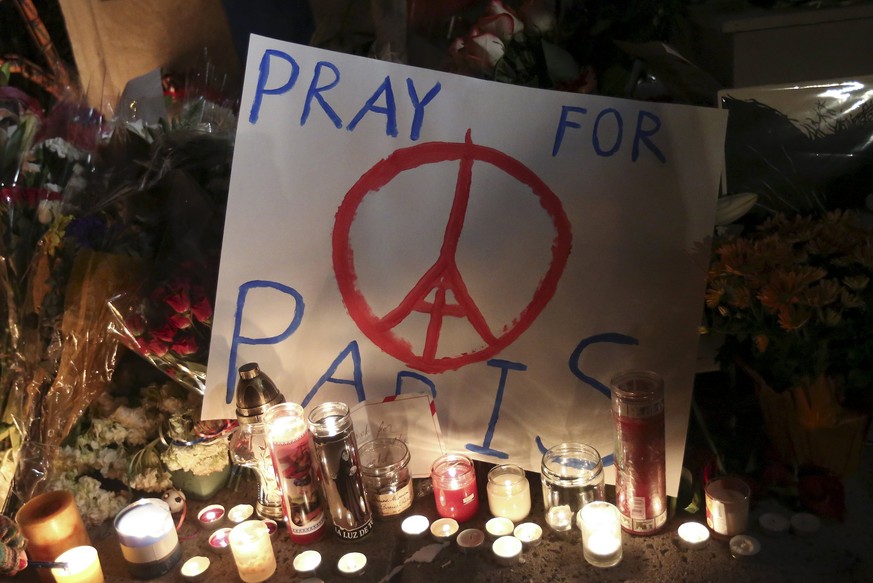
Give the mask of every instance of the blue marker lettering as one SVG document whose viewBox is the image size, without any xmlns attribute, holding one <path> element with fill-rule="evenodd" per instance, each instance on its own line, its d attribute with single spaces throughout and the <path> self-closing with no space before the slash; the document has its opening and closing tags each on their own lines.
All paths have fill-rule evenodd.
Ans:
<svg viewBox="0 0 873 583">
<path fill-rule="evenodd" d="M 342 121 L 330 105 L 329 105 L 321 94 L 336 86 L 340 81 L 340 73 L 338 69 L 334 64 L 325 61 L 321 61 L 316 64 L 314 74 L 307 93 L 301 118 L 300 125 L 303 126 L 308 119 L 313 99 L 317 100 L 321 107 L 333 123 L 336 128 L 342 128 Z M 324 68 L 331 70 L 334 74 L 334 78 L 325 85 L 318 85 Z"/>
<path fill-rule="evenodd" d="M 386 115 L 386 135 L 393 137 L 398 137 L 397 123 L 396 106 L 392 87 L 390 77 L 386 76 L 383 82 L 354 117 L 347 127 L 347 131 L 353 131 L 357 125 L 368 111 Z M 383 93 L 385 96 L 385 106 L 377 106 L 376 103 Z"/>
<path fill-rule="evenodd" d="M 415 87 L 414 82 L 411 78 L 407 78 L 407 87 L 412 105 L 414 109 L 414 115 L 410 134 L 410 138 L 413 142 L 419 139 L 424 117 L 424 107 L 429 104 L 441 89 L 441 84 L 438 82 L 430 89 L 422 100 L 418 100 L 418 95 Z"/>
<path fill-rule="evenodd" d="M 281 51 L 269 49 L 264 52 L 259 65 L 259 74 L 257 85 L 253 102 L 249 117 L 249 123 L 254 124 L 257 122 L 262 102 L 263 95 L 280 95 L 285 93 L 293 87 L 299 75 L 300 68 L 294 59 L 289 55 Z M 275 57 L 282 59 L 288 62 L 291 66 L 291 73 L 288 79 L 284 84 L 277 87 L 268 89 L 266 86 L 270 73 L 270 67 L 271 59 Z"/>
<path fill-rule="evenodd" d="M 404 378 L 412 378 L 420 381 L 429 387 L 433 398 L 436 399 L 437 392 L 434 383 L 429 378 L 417 373 L 410 371 L 399 371 L 396 379 L 395 394 L 396 396 L 400 395 L 402 391 L 402 383 Z"/>
<path fill-rule="evenodd" d="M 643 142 L 662 163 L 666 163 L 666 158 L 662 151 L 649 139 L 660 130 L 661 124 L 661 119 L 654 114 L 641 109 L 638 116 L 635 136 L 632 151 L 632 161 L 636 162 L 639 156 L 640 142 Z M 654 125 L 645 130 L 643 126 L 646 119 L 650 120 Z"/>
<path fill-rule="evenodd" d="M 302 296 L 294 288 L 272 281 L 253 280 L 240 285 L 237 300 L 236 311 L 234 317 L 234 329 L 231 343 L 227 375 L 226 403 L 231 404 L 234 395 L 237 372 L 236 367 L 239 345 L 244 344 L 253 345 L 276 344 L 286 339 L 298 328 L 302 320 L 305 308 Z M 275 336 L 262 338 L 249 338 L 241 335 L 242 318 L 247 295 L 252 289 L 269 288 L 291 296 L 295 301 L 295 312 L 291 322 L 283 332 Z"/>
<path fill-rule="evenodd" d="M 563 140 L 566 128 L 569 127 L 578 129 L 582 127 L 581 123 L 569 120 L 569 113 L 572 112 L 579 113 L 583 115 L 587 113 L 586 109 L 581 107 L 567 106 L 566 105 L 562 107 L 561 116 L 556 133 L 555 139 L 552 152 L 553 157 L 557 156 L 559 150 Z"/>
<path fill-rule="evenodd" d="M 358 345 L 356 341 L 352 341 L 348 345 L 337 357 L 331 364 L 328 369 L 316 383 L 308 393 L 300 405 L 305 407 L 314 396 L 322 385 L 327 382 L 350 385 L 355 387 L 358 403 L 366 400 L 362 377 L 361 357 Z M 332 376 L 336 371 L 341 362 L 349 356 L 351 356 L 353 367 L 353 379 L 339 379 Z"/>
<path fill-rule="evenodd" d="M 494 359 L 487 361 L 488 365 L 500 368 L 501 372 L 493 410 L 486 432 L 485 438 L 482 446 L 471 444 L 466 444 L 466 448 L 471 451 L 485 455 L 489 455 L 501 459 L 506 459 L 509 457 L 507 453 L 492 449 L 490 446 L 498 419 L 507 377 L 508 375 L 508 370 L 514 370 L 523 371 L 527 370 L 527 366 L 523 364 L 499 359 Z"/>
<path fill-rule="evenodd" d="M 596 153 L 600 156 L 610 156 L 617 152 L 620 147 L 622 139 L 623 121 L 619 112 L 613 108 L 606 108 L 598 114 L 594 124 L 593 135 L 593 145 Z M 601 149 L 600 136 L 600 122 L 606 114 L 610 114 L 614 116 L 617 128 L 615 141 L 611 149 L 605 150 Z"/>
</svg>

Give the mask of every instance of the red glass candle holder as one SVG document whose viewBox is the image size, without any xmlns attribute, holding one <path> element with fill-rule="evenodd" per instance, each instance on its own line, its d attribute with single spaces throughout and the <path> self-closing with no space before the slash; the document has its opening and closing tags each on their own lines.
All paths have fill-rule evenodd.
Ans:
<svg viewBox="0 0 873 583">
<path fill-rule="evenodd" d="M 452 518 L 461 523 L 471 519 L 477 514 L 479 505 L 476 476 L 473 461 L 468 457 L 462 454 L 450 454 L 439 457 L 433 464 L 431 470 L 431 475 L 437 511 L 440 516 L 447 518 Z"/>
</svg>

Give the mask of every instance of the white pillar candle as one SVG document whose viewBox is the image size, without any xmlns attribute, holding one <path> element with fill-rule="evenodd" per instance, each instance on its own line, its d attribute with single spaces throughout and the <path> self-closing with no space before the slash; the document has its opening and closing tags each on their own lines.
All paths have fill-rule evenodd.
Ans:
<svg viewBox="0 0 873 583">
<path fill-rule="evenodd" d="M 66 568 L 52 568 L 51 572 L 57 583 L 104 583 L 104 578 L 97 550 L 91 546 L 78 546 L 64 552 L 55 559 L 56 562 L 67 563 Z"/>
<path fill-rule="evenodd" d="M 486 531 L 492 540 L 503 536 L 507 536 L 512 534 L 515 526 L 513 522 L 507 518 L 501 517 L 495 517 L 488 520 L 485 525 Z"/>
<path fill-rule="evenodd" d="M 340 573 L 346 576 L 355 576 L 360 575 L 364 571 L 367 562 L 367 558 L 363 553 L 357 552 L 351 552 L 341 556 L 337 564 L 337 568 Z"/>
<path fill-rule="evenodd" d="M 238 572 L 241 579 L 247 583 L 258 583 L 267 579 L 275 573 L 277 567 L 270 537 L 267 527 L 261 520 L 246 520 L 231 529 L 228 538 Z"/>
<path fill-rule="evenodd" d="M 587 504 L 579 510 L 578 521 L 582 532 L 583 552 L 584 558 L 592 565 L 598 567 L 610 567 L 620 563 L 622 556 L 622 533 L 619 510 L 614 505 L 603 501 L 596 501 Z"/>
<path fill-rule="evenodd" d="M 514 522 L 518 522 L 526 518 L 530 512 L 531 506 L 530 486 L 524 470 L 519 466 L 512 464 L 495 465 L 489 472 L 486 490 L 490 513 L 496 517 L 504 517 Z"/>
<path fill-rule="evenodd" d="M 428 529 L 430 525 L 430 521 L 425 516 L 419 515 L 411 515 L 403 520 L 401 524 L 401 528 L 405 535 L 411 538 L 416 538 L 422 536 Z"/>
<path fill-rule="evenodd" d="M 704 525 L 697 522 L 686 522 L 679 526 L 677 533 L 680 538 L 682 545 L 690 549 L 698 549 L 706 546 L 710 538 L 710 530 Z"/>
<path fill-rule="evenodd" d="M 182 552 L 174 522 L 168 505 L 165 501 L 154 498 L 143 498 L 129 505 L 120 511 L 114 521 L 114 525 L 123 556 L 130 572 L 136 578 L 149 579 L 158 577 L 169 571 L 180 560 Z"/>
<path fill-rule="evenodd" d="M 514 536 L 502 536 L 493 542 L 492 547 L 492 551 L 496 559 L 499 564 L 508 566 L 516 563 L 518 560 L 522 551 L 522 542 Z"/>
</svg>

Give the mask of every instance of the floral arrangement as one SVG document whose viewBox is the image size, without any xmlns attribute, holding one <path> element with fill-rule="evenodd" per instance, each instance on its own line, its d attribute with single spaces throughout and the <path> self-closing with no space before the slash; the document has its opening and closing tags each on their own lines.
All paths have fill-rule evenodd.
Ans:
<svg viewBox="0 0 873 583">
<path fill-rule="evenodd" d="M 225 470 L 230 464 L 227 440 L 223 431 L 211 432 L 209 436 L 204 435 L 196 426 L 196 416 L 193 410 L 189 409 L 175 412 L 169 419 L 169 426 L 168 435 L 171 439 L 170 446 L 160 455 L 168 471 L 185 471 L 190 472 L 196 476 L 205 476 Z"/>
<path fill-rule="evenodd" d="M 814 417 L 827 417 L 830 409 L 838 403 L 856 407 L 870 407 L 873 366 L 871 361 L 873 316 L 873 231 L 863 225 L 857 217 L 846 212 L 833 211 L 821 216 L 775 216 L 766 220 L 751 232 L 718 242 L 708 274 L 705 300 L 707 320 L 706 332 L 722 335 L 725 341 L 718 355 L 724 367 L 740 362 L 760 374 L 774 391 L 781 392 L 800 386 L 821 386 L 813 391 L 806 406 L 809 424 L 817 423 Z M 818 382 L 825 378 L 834 380 L 836 384 Z"/>
</svg>

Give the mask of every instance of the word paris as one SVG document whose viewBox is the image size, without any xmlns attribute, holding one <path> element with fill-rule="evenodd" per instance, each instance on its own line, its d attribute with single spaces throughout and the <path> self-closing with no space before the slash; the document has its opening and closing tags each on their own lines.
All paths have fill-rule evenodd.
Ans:
<svg viewBox="0 0 873 583">
<path fill-rule="evenodd" d="M 277 98 L 295 91 L 304 97 L 294 101 L 300 107 L 299 122 L 302 127 L 309 123 L 313 107 L 319 108 L 336 128 L 353 132 L 367 115 L 384 115 L 386 136 L 398 137 L 398 107 L 391 75 L 386 76 L 345 125 L 343 119 L 348 119 L 348 115 L 340 115 L 331 103 L 331 92 L 349 91 L 347 86 L 340 87 L 342 76 L 340 68 L 330 61 L 318 61 L 310 73 L 308 86 L 298 88 L 302 66 L 289 54 L 280 50 L 270 49 L 263 52 L 258 71 L 257 85 L 248 119 L 250 124 L 257 125 L 265 97 Z M 616 108 L 606 107 L 593 116 L 594 121 L 589 131 L 592 148 L 598 156 L 611 157 L 623 149 L 624 118 Z M 631 160 L 635 162 L 639 157 L 642 144 L 661 162 L 666 162 L 664 153 L 655 143 L 654 138 L 661 128 L 661 119 L 652 112 L 640 109 L 637 114 L 631 147 Z M 417 141 L 420 137 L 427 106 L 439 96 L 442 86 L 438 81 L 421 97 L 413 79 L 407 76 L 405 84 L 412 112 L 409 134 L 410 141 Z M 581 130 L 588 115 L 587 108 L 563 105 L 555 133 L 552 156 L 558 155 L 568 129 Z"/>
</svg>

